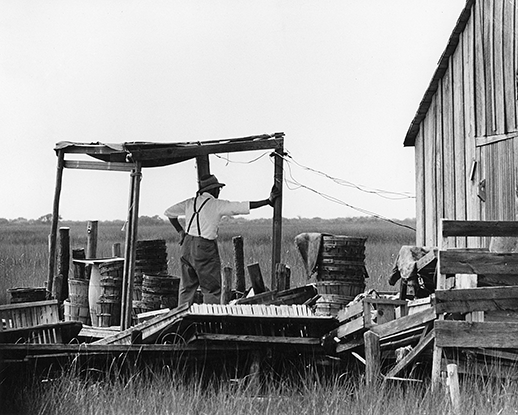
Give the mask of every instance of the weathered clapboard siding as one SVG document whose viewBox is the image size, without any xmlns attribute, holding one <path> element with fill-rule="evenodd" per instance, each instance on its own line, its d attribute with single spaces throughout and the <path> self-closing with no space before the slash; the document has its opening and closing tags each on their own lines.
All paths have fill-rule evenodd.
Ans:
<svg viewBox="0 0 518 415">
<path fill-rule="evenodd" d="M 438 224 L 441 218 L 464 220 L 516 220 L 518 211 L 517 186 L 518 166 L 514 166 L 518 156 L 518 119 L 517 96 L 518 50 L 518 0 L 468 0 L 454 30 L 428 89 L 405 138 L 405 145 L 416 145 L 416 186 L 418 202 L 417 219 L 418 230 L 416 243 L 420 245 L 437 245 Z M 486 245 L 488 239 L 470 238 L 457 238 L 455 242 L 456 247 Z"/>
</svg>

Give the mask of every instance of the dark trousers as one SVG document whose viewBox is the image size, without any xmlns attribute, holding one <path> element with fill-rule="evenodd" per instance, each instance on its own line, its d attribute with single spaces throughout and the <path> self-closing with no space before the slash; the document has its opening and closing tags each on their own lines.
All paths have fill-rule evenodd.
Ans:
<svg viewBox="0 0 518 415">
<path fill-rule="evenodd" d="M 220 303 L 221 287 L 221 266 L 218 248 L 216 241 L 190 235 L 186 235 L 182 245 L 181 254 L 181 266 L 182 274 L 179 297 L 179 305 L 186 303 L 192 304 L 197 288 L 201 288 L 204 303 L 211 304 Z"/>
</svg>

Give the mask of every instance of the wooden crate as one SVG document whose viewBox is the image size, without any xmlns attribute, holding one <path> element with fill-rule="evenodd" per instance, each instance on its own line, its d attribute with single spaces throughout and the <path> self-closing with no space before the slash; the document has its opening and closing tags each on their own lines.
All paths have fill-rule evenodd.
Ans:
<svg viewBox="0 0 518 415">
<path fill-rule="evenodd" d="M 59 321 L 58 302 L 57 300 L 47 300 L 44 301 L 20 303 L 5 305 L 0 305 L 0 331 L 39 326 L 39 325 L 56 323 Z"/>
</svg>

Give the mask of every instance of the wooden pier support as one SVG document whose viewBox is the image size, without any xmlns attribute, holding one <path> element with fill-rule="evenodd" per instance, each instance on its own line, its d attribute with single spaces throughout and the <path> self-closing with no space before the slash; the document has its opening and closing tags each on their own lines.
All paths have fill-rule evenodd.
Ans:
<svg viewBox="0 0 518 415">
<path fill-rule="evenodd" d="M 56 276 L 54 278 L 52 296 L 60 302 L 63 302 L 68 296 L 68 280 L 70 264 L 70 238 L 69 234 L 70 228 L 66 227 L 59 228 L 59 239 L 58 262 L 58 268 Z"/>
<path fill-rule="evenodd" d="M 244 245 L 242 236 L 236 236 L 232 238 L 234 250 L 234 261 L 236 276 L 236 284 L 235 288 L 238 296 L 240 296 L 245 292 L 246 288 L 245 278 L 244 259 Z"/>
<path fill-rule="evenodd" d="M 287 266 L 285 264 L 279 263 L 276 267 L 274 280 L 272 282 L 272 290 L 282 291 L 290 289 L 290 283 L 291 269 Z"/>
<path fill-rule="evenodd" d="M 227 304 L 229 303 L 231 299 L 232 289 L 232 268 L 228 267 L 224 267 L 223 270 L 222 280 L 221 293 L 221 304 Z"/>
<path fill-rule="evenodd" d="M 274 156 L 274 185 L 280 192 L 279 196 L 275 199 L 273 207 L 272 246 L 272 264 L 271 273 L 272 279 L 275 274 L 276 264 L 281 262 L 282 244 L 282 207 L 283 167 L 284 147 L 282 146 L 275 149 L 275 152 L 271 154 Z"/>
<path fill-rule="evenodd" d="M 364 335 L 365 354 L 366 368 L 365 377 L 367 386 L 375 386 L 378 382 L 381 372 L 381 359 L 380 338 L 377 334 L 372 331 L 367 331 Z"/>
<path fill-rule="evenodd" d="M 255 295 L 262 293 L 266 291 L 261 271 L 259 263 L 254 263 L 247 266 L 253 290 Z"/>
</svg>

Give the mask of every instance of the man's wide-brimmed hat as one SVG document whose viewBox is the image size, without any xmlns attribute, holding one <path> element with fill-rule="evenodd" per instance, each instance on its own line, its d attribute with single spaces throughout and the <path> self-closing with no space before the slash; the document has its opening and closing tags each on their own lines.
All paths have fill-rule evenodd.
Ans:
<svg viewBox="0 0 518 415">
<path fill-rule="evenodd" d="M 215 175 L 210 174 L 212 175 L 207 175 L 200 178 L 199 183 L 199 188 L 198 193 L 202 194 L 200 193 L 207 191 L 211 189 L 218 188 L 225 186 L 225 184 L 219 182 Z"/>
</svg>

